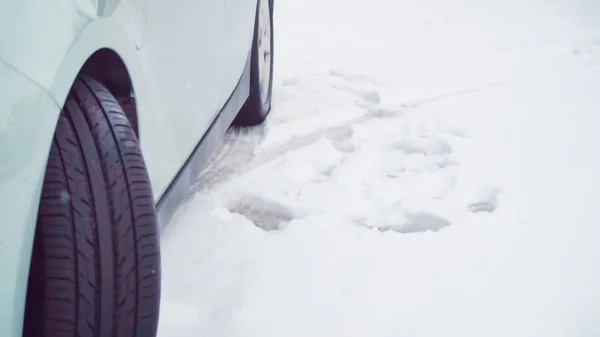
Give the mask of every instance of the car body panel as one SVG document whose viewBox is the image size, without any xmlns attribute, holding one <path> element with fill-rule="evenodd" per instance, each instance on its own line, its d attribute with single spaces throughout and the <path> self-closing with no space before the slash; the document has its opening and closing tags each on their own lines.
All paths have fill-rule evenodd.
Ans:
<svg viewBox="0 0 600 337">
<path fill-rule="evenodd" d="M 17 1 L 7 0 L 0 0 L 0 57 L 44 88 L 49 88 L 53 82 L 59 67 L 65 54 L 74 40 L 88 23 L 95 18 L 95 14 L 91 7 L 91 2 L 87 0 L 79 0 L 75 1 L 67 0 L 52 1 L 30 0 Z"/>
<path fill-rule="evenodd" d="M 151 161 L 148 165 L 156 193 L 162 194 L 167 183 L 172 180 L 225 102 L 236 83 L 225 89 L 222 74 L 228 69 L 220 62 L 224 57 L 224 0 L 179 0 L 174 7 L 170 1 L 146 1 L 147 22 L 144 34 L 143 46 L 140 50 L 140 56 L 148 78 L 149 89 L 154 99 L 155 130 L 150 134 L 140 125 L 141 137 L 151 137 L 155 139 L 152 146 L 153 157 L 161 159 L 154 166 Z M 234 75 L 239 79 L 241 70 Z"/>
<path fill-rule="evenodd" d="M 29 268 L 29 264 L 42 183 L 54 129 L 46 126 L 56 122 L 60 108 L 46 90 L 10 65 L 0 59 L 0 91 L 4 95 L 0 102 L 0 186 L 0 212 L 2 219 L 0 226 L 0 302 L 0 336 L 21 336 L 21 331 Z"/>
<path fill-rule="evenodd" d="M 159 219 L 167 221 L 185 192 L 184 186 L 190 183 L 207 159 L 211 149 L 229 125 L 249 94 L 249 53 L 251 48 L 257 0 L 183 0 L 175 2 L 164 0 L 24 0 L 20 1 L 0 0 L 0 150 L 0 213 L 4 217 L 0 229 L 0 266 L 2 273 L 0 280 L 0 336 L 21 336 L 28 272 L 42 183 L 52 138 L 61 107 L 83 65 L 96 51 L 107 48 L 118 54 L 128 70 L 134 88 L 140 142 L 157 203 Z"/>
<path fill-rule="evenodd" d="M 175 143 L 177 137 L 171 128 L 164 127 L 167 122 L 160 119 L 158 99 L 154 96 L 149 83 L 149 77 L 143 68 L 145 64 L 140 61 L 140 53 L 136 47 L 131 34 L 123 24 L 123 19 L 118 17 L 96 19 L 86 26 L 75 40 L 65 55 L 52 85 L 49 89 L 56 102 L 64 102 L 77 75 L 88 58 L 97 50 L 105 48 L 115 51 L 128 69 L 136 99 L 137 119 L 141 147 L 152 184 L 156 201 L 167 186 L 181 163 L 176 161 L 177 157 L 167 149 Z"/>
<path fill-rule="evenodd" d="M 251 48 L 253 40 L 255 19 L 258 1 L 238 0 L 224 0 L 226 13 L 225 42 L 226 40 L 224 63 L 230 71 L 223 72 L 223 80 L 226 87 L 233 87 L 239 81 L 239 74 L 241 74 L 245 66 L 248 52 Z"/>
<path fill-rule="evenodd" d="M 156 205 L 157 215 L 157 219 L 161 230 L 165 228 L 169 221 L 175 213 L 176 209 L 186 198 L 190 192 L 190 188 L 193 184 L 204 167 L 213 150 L 220 141 L 227 130 L 246 101 L 249 95 L 250 88 L 251 56 L 249 52 L 247 58 L 246 65 L 234 91 L 224 106 L 190 156 L 161 198 Z"/>
<path fill-rule="evenodd" d="M 29 0 L 0 6 L 11 8 L 0 16 L 0 56 L 50 92 L 57 102 L 64 102 L 73 82 L 86 60 L 97 50 L 107 48 L 114 50 L 126 64 L 132 80 L 136 98 L 140 139 L 156 200 L 161 196 L 232 93 L 244 68 L 247 54 L 252 42 L 256 0 L 187 0 L 178 2 L 178 7 L 168 0 L 111 0 L 112 16 L 102 18 L 89 0 L 57 1 Z M 25 48 L 14 35 L 26 37 L 30 41 Z M 179 46 L 184 46 L 183 53 L 172 52 Z M 31 26 L 25 22 L 39 22 Z M 199 34 L 181 34 L 182 31 Z"/>
</svg>

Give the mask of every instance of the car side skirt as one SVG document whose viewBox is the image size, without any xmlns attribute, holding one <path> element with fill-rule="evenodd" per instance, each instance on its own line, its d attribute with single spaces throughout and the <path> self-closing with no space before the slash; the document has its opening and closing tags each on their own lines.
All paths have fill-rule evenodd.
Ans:
<svg viewBox="0 0 600 337">
<path fill-rule="evenodd" d="M 250 79 L 251 59 L 249 54 L 246 65 L 238 82 L 233 92 L 226 102 L 209 128 L 203 136 L 169 186 L 159 200 L 156 206 L 158 227 L 162 231 L 165 229 L 173 217 L 178 208 L 183 202 L 190 191 L 191 187 L 205 167 L 212 153 L 223 137 L 248 98 L 250 86 Z"/>
</svg>

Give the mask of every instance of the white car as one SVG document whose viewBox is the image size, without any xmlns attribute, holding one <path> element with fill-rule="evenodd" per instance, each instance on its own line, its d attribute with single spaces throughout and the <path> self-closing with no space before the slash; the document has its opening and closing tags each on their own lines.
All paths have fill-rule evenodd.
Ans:
<svg viewBox="0 0 600 337">
<path fill-rule="evenodd" d="M 143 337 L 156 335 L 160 300 L 160 266 L 159 231 L 168 221 L 206 161 L 213 147 L 231 124 L 252 125 L 263 123 L 271 107 L 273 57 L 273 0 L 0 0 L 0 217 L 0 336 L 91 337 Z"/>
</svg>

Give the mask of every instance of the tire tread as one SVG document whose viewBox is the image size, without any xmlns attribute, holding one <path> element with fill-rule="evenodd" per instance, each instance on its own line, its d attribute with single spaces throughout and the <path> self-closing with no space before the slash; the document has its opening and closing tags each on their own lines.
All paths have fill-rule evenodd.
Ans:
<svg viewBox="0 0 600 337">
<path fill-rule="evenodd" d="M 158 321 L 160 289 L 160 263 L 159 242 L 152 191 L 137 138 L 122 109 L 108 90 L 92 78 L 80 76 L 74 85 L 59 119 L 50 151 L 42 192 L 31 265 L 24 332 L 24 336 L 58 336 L 99 337 L 108 331 L 111 337 L 155 337 Z M 111 316 L 112 327 L 102 331 L 100 290 L 101 284 L 100 256 L 113 260 L 114 280 Z M 90 170 L 86 165 L 98 165 L 101 172 L 102 190 L 107 199 L 109 223 L 100 223 L 95 213 L 98 209 L 94 199 Z M 82 116 L 100 162 L 90 161 L 82 149 L 85 139 L 79 139 L 81 125 L 73 119 L 78 112 Z M 100 251 L 98 226 L 109 226 L 112 239 L 112 252 Z"/>
</svg>

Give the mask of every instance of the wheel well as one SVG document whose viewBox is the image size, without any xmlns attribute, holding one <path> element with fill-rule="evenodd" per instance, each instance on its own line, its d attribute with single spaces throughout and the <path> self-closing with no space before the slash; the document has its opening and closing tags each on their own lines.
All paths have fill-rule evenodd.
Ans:
<svg viewBox="0 0 600 337">
<path fill-rule="evenodd" d="M 81 73 L 92 77 L 106 87 L 115 97 L 123 109 L 138 138 L 139 134 L 137 112 L 133 85 L 129 73 L 125 64 L 119 55 L 115 51 L 105 48 L 97 51 L 89 57 L 82 68 Z"/>
</svg>

